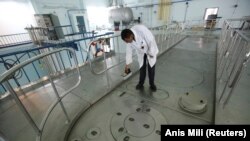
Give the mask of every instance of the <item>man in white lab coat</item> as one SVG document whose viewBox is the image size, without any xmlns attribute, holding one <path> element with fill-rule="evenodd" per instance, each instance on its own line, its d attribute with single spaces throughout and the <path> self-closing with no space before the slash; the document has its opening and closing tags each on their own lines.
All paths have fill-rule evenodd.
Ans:
<svg viewBox="0 0 250 141">
<path fill-rule="evenodd" d="M 157 58 L 157 55 L 159 51 L 153 34 L 151 32 L 146 26 L 142 25 L 135 25 L 130 29 L 126 29 L 122 30 L 121 34 L 121 38 L 127 43 L 126 54 L 126 61 L 125 72 L 127 72 L 130 67 L 129 66 L 132 62 L 132 54 L 133 50 L 137 50 L 136 51 L 138 58 L 140 69 L 140 73 L 139 82 L 136 86 L 136 89 L 143 89 L 143 85 L 145 80 L 146 74 L 146 68 L 148 65 L 148 70 L 149 82 L 151 90 L 156 91 L 157 89 L 154 82 L 155 72 L 155 66 Z"/>
</svg>

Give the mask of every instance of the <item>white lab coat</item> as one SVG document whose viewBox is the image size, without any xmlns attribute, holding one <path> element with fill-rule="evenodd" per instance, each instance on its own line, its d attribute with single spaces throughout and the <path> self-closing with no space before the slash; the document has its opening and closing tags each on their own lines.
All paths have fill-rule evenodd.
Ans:
<svg viewBox="0 0 250 141">
<path fill-rule="evenodd" d="M 128 43 L 127 45 L 126 52 L 126 63 L 127 65 L 132 63 L 132 54 L 133 50 L 136 50 L 137 55 L 140 68 L 143 66 L 143 62 L 144 54 L 147 54 L 147 59 L 149 63 L 149 64 L 152 68 L 155 64 L 157 59 L 157 55 L 159 51 L 155 40 L 154 36 L 148 28 L 143 25 L 136 25 L 132 27 L 131 30 L 134 34 L 135 38 L 135 42 L 133 39 L 132 43 Z M 152 56 L 154 57 L 149 57 Z"/>
</svg>

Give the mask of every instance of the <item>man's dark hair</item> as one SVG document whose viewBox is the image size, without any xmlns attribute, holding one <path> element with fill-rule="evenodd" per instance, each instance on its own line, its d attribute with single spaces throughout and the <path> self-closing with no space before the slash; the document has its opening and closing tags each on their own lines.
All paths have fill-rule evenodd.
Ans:
<svg viewBox="0 0 250 141">
<path fill-rule="evenodd" d="M 121 36 L 122 40 L 126 40 L 124 39 L 127 38 L 132 34 L 134 33 L 129 29 L 124 29 L 123 31 L 122 29 Z"/>
</svg>

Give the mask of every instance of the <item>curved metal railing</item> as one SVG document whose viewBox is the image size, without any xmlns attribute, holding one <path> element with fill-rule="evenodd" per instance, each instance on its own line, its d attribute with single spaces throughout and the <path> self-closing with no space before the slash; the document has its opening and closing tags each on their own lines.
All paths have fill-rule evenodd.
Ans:
<svg viewBox="0 0 250 141">
<path fill-rule="evenodd" d="M 105 51 L 104 47 L 102 46 L 104 45 L 106 40 L 110 40 L 112 38 L 117 38 L 121 36 L 119 35 L 115 35 L 107 37 L 97 39 L 92 41 L 88 44 L 88 50 L 86 50 L 86 51 L 88 55 L 88 59 L 90 60 L 89 65 L 90 63 L 91 72 L 92 70 L 93 74 L 99 75 L 105 72 L 106 69 L 107 71 L 108 70 L 118 65 L 123 62 L 125 62 L 125 60 L 123 61 L 118 60 L 120 61 L 116 64 L 115 64 L 108 68 L 106 62 L 105 65 L 106 67 L 105 70 L 103 70 L 98 72 L 95 72 L 92 66 L 92 62 L 95 60 L 93 58 L 91 61 L 90 57 L 91 59 L 90 55 L 91 47 L 92 43 L 99 42 L 101 42 L 101 44 L 100 44 L 102 49 Z M 103 53 L 104 60 L 106 60 L 106 55 L 107 54 Z M 118 53 L 120 49 L 119 43 L 118 46 Z M 120 55 L 119 58 L 120 60 Z"/>
<path fill-rule="evenodd" d="M 78 62 L 79 67 L 80 66 L 84 65 L 86 60 L 85 60 L 84 56 L 87 54 L 82 51 L 84 51 L 84 47 L 87 48 L 87 41 L 90 41 L 94 39 L 112 35 L 113 33 L 109 32 L 108 33 L 96 35 L 97 36 L 86 37 L 79 39 L 75 39 L 72 41 L 60 41 L 46 44 L 41 47 L 30 48 L 17 51 L 8 52 L 0 54 L 0 64 L 1 64 L 0 68 L 1 72 L 0 73 L 2 73 L 15 65 L 20 63 L 24 60 L 26 60 L 43 52 L 47 52 L 56 49 L 64 47 L 67 47 L 74 48 L 77 55 Z M 18 87 L 24 87 L 30 83 L 34 84 L 44 78 L 42 78 L 45 74 L 42 69 L 38 69 L 41 64 L 39 60 L 38 64 L 32 62 L 31 67 L 33 68 L 31 69 L 23 68 L 18 72 L 20 72 L 18 76 L 19 77 L 13 77 L 14 82 L 12 86 L 16 85 Z M 65 53 L 60 52 L 51 56 L 50 57 L 50 64 L 51 64 L 54 71 L 65 70 L 67 70 L 72 67 L 73 58 L 69 52 Z M 2 99 L 8 96 L 9 95 L 7 92 L 5 87 L 0 83 L 0 99 Z M 34 69 L 35 71 L 36 76 L 34 77 L 29 77 L 29 72 Z M 85 42 L 85 46 L 83 45 Z M 37 78 L 38 80 L 35 79 Z"/>
<path fill-rule="evenodd" d="M 87 55 L 89 60 L 89 65 L 92 73 L 96 75 L 100 75 L 104 73 L 105 73 L 107 81 L 108 87 L 109 88 L 111 88 L 109 78 L 108 73 L 107 71 L 112 68 L 119 65 L 124 62 L 126 61 L 124 60 L 125 61 L 120 61 L 120 55 L 119 57 L 119 61 L 118 63 L 113 65 L 110 67 L 108 67 L 106 58 L 107 59 L 104 47 L 104 45 L 106 42 L 106 40 L 110 40 L 112 38 L 117 38 L 121 35 L 114 35 L 112 36 L 106 37 L 97 39 L 92 41 L 88 44 L 88 47 L 86 53 L 87 51 Z M 94 61 L 94 59 L 91 60 L 91 54 L 90 56 L 91 48 L 93 43 L 99 43 L 99 44 L 101 48 L 104 52 L 103 54 L 104 62 L 104 69 L 98 72 L 95 71 L 92 64 Z M 119 43 L 118 45 L 118 51 L 119 49 Z"/>
<path fill-rule="evenodd" d="M 41 140 L 41 136 L 46 122 L 50 114 L 57 104 L 59 103 L 62 109 L 64 114 L 66 117 L 68 122 L 70 121 L 69 117 L 61 100 L 74 89 L 80 84 L 81 80 L 80 69 L 79 71 L 78 62 L 75 53 L 73 49 L 65 48 L 61 48 L 63 49 L 58 49 L 50 52 L 44 53 L 29 59 L 13 67 L 3 74 L 0 78 L 0 83 L 3 83 L 4 85 L 9 91 L 13 97 L 17 104 L 20 109 L 37 134 L 37 140 L 39 141 Z M 18 97 L 17 94 L 8 81 L 8 80 L 12 78 L 15 73 L 15 72 L 31 63 L 35 61 L 43 58 L 56 53 L 59 52 L 63 51 L 65 50 L 71 52 L 73 55 L 75 63 L 75 65 L 78 75 L 78 80 L 76 84 L 66 91 L 60 96 L 56 88 L 52 78 L 50 75 L 48 75 L 51 85 L 56 95 L 57 99 L 49 108 L 46 113 L 39 127 L 36 124 L 27 110 Z M 52 72 L 52 70 L 50 66 L 46 61 L 45 64 L 47 68 L 50 73 Z"/>
<path fill-rule="evenodd" d="M 234 90 L 237 86 L 243 72 L 243 69 L 246 67 L 250 57 L 250 38 L 245 35 L 243 31 L 248 27 L 250 30 L 250 25 L 243 20 L 245 19 L 232 19 L 230 20 L 224 21 L 221 34 L 220 40 L 218 44 L 217 61 L 217 81 L 219 81 L 223 79 L 226 83 L 222 86 L 222 90 L 221 92 L 217 92 L 219 97 L 218 98 L 219 102 L 222 103 L 223 107 L 227 103 L 231 96 Z M 217 91 L 220 86 L 222 84 L 218 83 L 217 89 Z"/>
</svg>

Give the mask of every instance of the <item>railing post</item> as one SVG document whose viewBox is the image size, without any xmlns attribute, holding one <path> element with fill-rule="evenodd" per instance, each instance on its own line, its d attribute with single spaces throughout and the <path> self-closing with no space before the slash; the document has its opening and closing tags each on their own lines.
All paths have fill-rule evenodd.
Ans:
<svg viewBox="0 0 250 141">
<path fill-rule="evenodd" d="M 8 81 L 7 79 L 4 83 L 4 85 L 8 90 L 9 92 L 13 97 L 15 101 L 16 102 L 18 107 L 19 107 L 21 111 L 24 115 L 35 131 L 39 136 L 41 133 L 41 131 L 36 124 L 29 113 L 28 112 L 25 107 L 22 103 L 18 97 L 16 93 Z"/>
<path fill-rule="evenodd" d="M 64 71 L 65 69 L 66 68 L 63 60 L 62 57 L 61 53 L 59 51 L 59 56 L 63 66 Z"/>
<path fill-rule="evenodd" d="M 118 37 L 116 37 L 117 41 L 118 53 L 118 60 L 119 64 L 121 59 L 120 58 L 121 51 L 120 53 L 119 41 Z M 113 46 L 114 44 L 114 38 L 113 40 Z M 114 48 L 115 48 L 115 47 L 114 46 Z"/>
<path fill-rule="evenodd" d="M 57 90 L 53 80 L 51 76 L 50 77 L 50 73 L 52 73 L 52 70 L 48 63 L 49 62 L 45 62 L 45 64 L 48 70 L 48 76 L 51 83 L 51 85 L 54 91 L 58 101 L 59 101 L 61 107 L 66 117 L 68 124 L 70 121 L 70 119 L 62 102 L 59 94 Z"/>
<path fill-rule="evenodd" d="M 29 83 L 31 82 L 31 81 L 28 76 L 25 70 L 24 69 L 23 67 L 22 69 Z M 20 61 L 18 57 L 17 56 L 16 54 L 15 56 L 17 61 L 20 65 Z M 13 63 L 13 65 L 14 65 L 14 64 Z M 21 70 L 20 69 L 20 71 L 21 71 Z"/>
<path fill-rule="evenodd" d="M 107 81 L 108 89 L 110 89 L 111 88 L 109 79 L 108 72 L 107 68 L 108 68 L 107 64 L 106 55 L 103 45 L 101 45 L 104 51 L 104 55 L 105 69 L 105 73 Z"/>
</svg>

